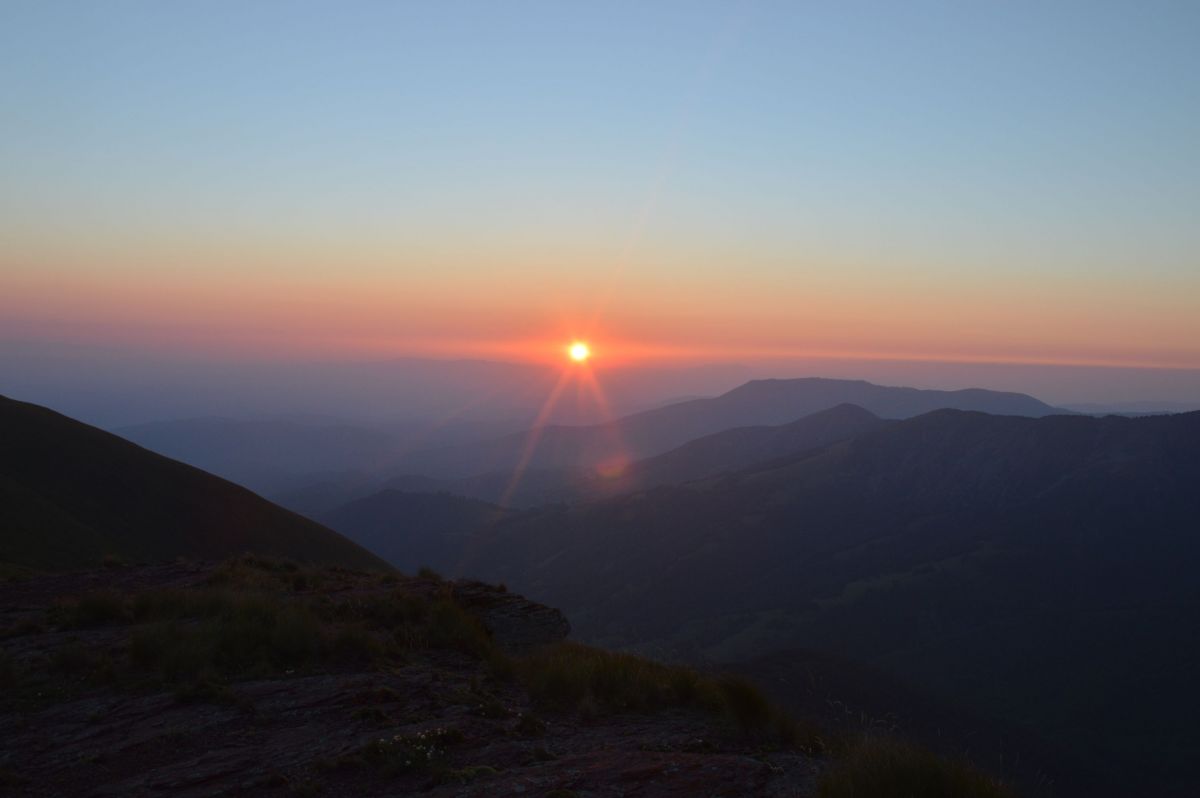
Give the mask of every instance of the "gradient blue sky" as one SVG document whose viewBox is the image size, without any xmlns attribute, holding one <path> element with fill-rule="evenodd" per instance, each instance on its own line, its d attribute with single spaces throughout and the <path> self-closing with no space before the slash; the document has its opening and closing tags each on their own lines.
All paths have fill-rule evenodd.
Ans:
<svg viewBox="0 0 1200 798">
<path fill-rule="evenodd" d="M 0 5 L 0 308 L 3 336 L 177 340 L 178 347 L 297 348 L 336 353 L 527 354 L 534 342 L 583 333 L 612 341 L 611 351 L 706 358 L 812 355 L 1200 367 L 1200 2 L 485 3 L 6 2 Z"/>
</svg>

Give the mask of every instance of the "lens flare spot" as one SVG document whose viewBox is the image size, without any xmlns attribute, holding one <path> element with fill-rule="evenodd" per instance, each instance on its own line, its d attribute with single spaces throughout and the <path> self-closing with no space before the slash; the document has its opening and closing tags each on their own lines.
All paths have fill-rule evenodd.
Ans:
<svg viewBox="0 0 1200 798">
<path fill-rule="evenodd" d="M 600 462 L 595 467 L 597 475 L 602 478 L 611 480 L 623 477 L 631 461 L 630 457 L 623 455 L 616 455 Z"/>
</svg>

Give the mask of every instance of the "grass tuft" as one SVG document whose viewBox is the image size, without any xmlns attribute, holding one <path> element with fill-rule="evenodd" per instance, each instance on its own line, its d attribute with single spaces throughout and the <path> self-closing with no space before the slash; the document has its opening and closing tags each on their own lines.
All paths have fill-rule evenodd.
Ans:
<svg viewBox="0 0 1200 798">
<path fill-rule="evenodd" d="M 61 600 L 51 609 L 49 620 L 62 628 L 75 629 L 90 628 L 123 624 L 129 622 L 130 616 L 125 597 L 114 591 L 103 590 L 88 593 L 75 597 Z"/>
<path fill-rule="evenodd" d="M 384 595 L 337 597 L 337 593 L 313 594 L 312 585 L 337 577 L 334 569 L 308 570 L 294 564 L 247 555 L 222 563 L 204 584 L 190 588 L 147 591 L 128 596 L 113 592 L 94 592 L 58 604 L 48 620 L 63 628 L 83 628 L 121 623 L 132 624 L 129 652 L 133 667 L 175 685 L 211 680 L 261 677 L 297 670 L 401 660 L 406 650 L 450 649 L 493 663 L 497 672 L 509 666 L 478 619 L 455 602 L 451 590 L 432 598 L 394 592 Z"/>
<path fill-rule="evenodd" d="M 822 774 L 818 791 L 819 798 L 913 798 L 1014 798 L 1014 794 L 1003 784 L 961 761 L 944 759 L 928 751 L 894 739 L 866 736 Z"/>
<path fill-rule="evenodd" d="M 708 678 L 689 668 L 667 665 L 632 655 L 607 651 L 565 641 L 538 651 L 515 662 L 516 675 L 537 702 L 554 708 L 573 710 L 588 718 L 611 712 L 649 712 L 672 707 L 688 707 L 702 709 L 725 718 L 744 733 L 776 739 L 791 745 L 815 749 L 817 737 L 772 706 L 752 684 L 735 677 Z"/>
<path fill-rule="evenodd" d="M 325 630 L 313 612 L 302 603 L 284 601 L 272 596 L 224 594 L 220 596 L 199 596 L 200 621 L 173 619 L 150 624 L 135 630 L 131 639 L 131 655 L 135 664 L 145 669 L 157 670 L 170 682 L 200 678 L 211 674 L 261 676 L 308 665 L 321 658 L 330 649 Z"/>
</svg>

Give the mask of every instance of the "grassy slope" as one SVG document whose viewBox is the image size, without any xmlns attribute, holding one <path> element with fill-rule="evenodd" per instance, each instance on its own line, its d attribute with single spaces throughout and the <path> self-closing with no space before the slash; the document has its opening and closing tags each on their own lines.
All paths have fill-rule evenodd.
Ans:
<svg viewBox="0 0 1200 798">
<path fill-rule="evenodd" d="M 649 777 L 639 795 L 695 794 L 687 786 L 719 787 L 720 794 L 749 794 L 750 784 L 720 787 L 730 768 L 753 771 L 753 785 L 781 778 L 792 795 L 816 766 L 822 796 L 1008 798 L 1005 788 L 966 766 L 887 739 L 834 736 L 787 718 L 746 682 L 563 641 L 514 655 L 493 638 L 460 591 L 473 585 L 240 557 L 204 574 L 193 564 L 69 574 L 90 589 L 74 595 L 57 574 L 6 585 L 23 609 L 0 623 L 0 716 L 24 718 L 9 728 L 18 751 L 36 743 L 40 756 L 0 761 L 0 784 L 29 786 L 32 794 L 56 794 L 96 778 L 110 780 L 184 760 L 190 777 L 207 765 L 193 757 L 212 746 L 213 717 L 224 714 L 223 750 L 248 752 L 265 739 L 288 740 L 264 770 L 261 756 L 208 763 L 215 788 L 253 782 L 256 793 L 407 794 L 418 790 L 457 795 L 511 794 L 502 784 L 515 779 L 534 794 L 575 795 L 575 791 L 549 789 L 555 783 L 603 793 Z M 319 717 L 331 727 L 297 752 L 296 739 Z M 82 724 L 88 729 L 83 745 L 63 732 Z M 321 685 L 339 685 L 340 694 L 326 695 Z M 110 716 L 106 710 L 116 698 L 123 710 Z"/>
</svg>

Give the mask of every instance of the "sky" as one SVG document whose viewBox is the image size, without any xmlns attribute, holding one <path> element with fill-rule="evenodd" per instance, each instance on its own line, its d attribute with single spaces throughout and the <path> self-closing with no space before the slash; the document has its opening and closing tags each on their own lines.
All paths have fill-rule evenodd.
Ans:
<svg viewBox="0 0 1200 798">
<path fill-rule="evenodd" d="M 566 341 L 588 339 L 598 364 L 827 360 L 845 374 L 858 361 L 1112 368 L 1114 386 L 1135 368 L 1194 375 L 1200 364 L 1200 6 L 1193 2 L 480 2 L 1 2 L 0 11 L 0 340 L 79 343 L 221 357 L 354 358 L 407 355 L 535 360 L 560 357 Z"/>
</svg>

